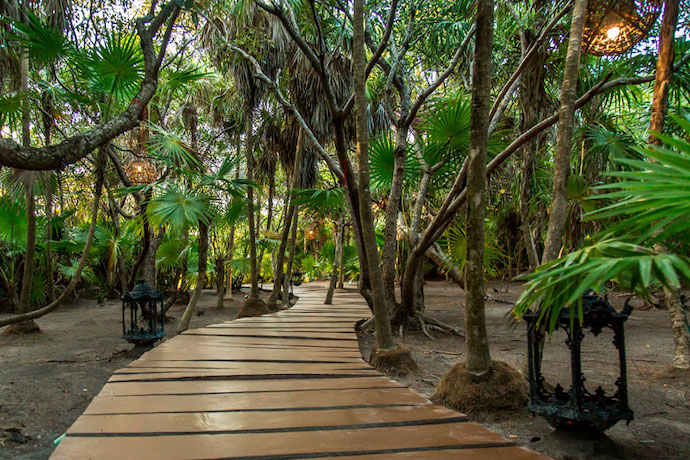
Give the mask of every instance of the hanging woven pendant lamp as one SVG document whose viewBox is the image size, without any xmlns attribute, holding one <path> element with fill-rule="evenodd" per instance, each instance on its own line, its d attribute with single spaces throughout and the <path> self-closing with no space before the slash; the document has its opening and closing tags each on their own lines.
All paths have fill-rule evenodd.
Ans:
<svg viewBox="0 0 690 460">
<path fill-rule="evenodd" d="M 620 55 L 630 50 L 633 46 L 646 37 L 661 12 L 663 0 L 590 0 L 588 6 L 587 17 L 584 29 L 583 40 L 583 51 L 589 54 L 598 56 L 609 55 Z"/>
<path fill-rule="evenodd" d="M 127 164 L 125 169 L 128 176 L 134 185 L 147 185 L 153 183 L 157 177 L 157 172 L 155 166 L 147 158 L 143 157 L 139 158 L 133 157 Z"/>
</svg>

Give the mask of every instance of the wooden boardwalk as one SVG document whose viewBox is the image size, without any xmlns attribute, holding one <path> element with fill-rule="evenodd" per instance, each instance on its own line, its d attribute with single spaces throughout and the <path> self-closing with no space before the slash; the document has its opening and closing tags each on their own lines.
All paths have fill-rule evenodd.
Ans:
<svg viewBox="0 0 690 460">
<path fill-rule="evenodd" d="M 52 455 L 52 459 L 188 459 L 192 458 L 273 459 L 321 458 L 498 459 L 520 460 L 542 458 L 538 454 L 522 448 L 481 426 L 467 421 L 464 415 L 432 404 L 424 397 L 375 371 L 361 359 L 353 324 L 370 313 L 358 294 L 338 293 L 334 305 L 323 305 L 324 290 L 306 286 L 298 289 L 299 303 L 289 310 L 257 318 L 246 318 L 192 330 L 165 342 L 114 374 L 84 412 L 71 427 Z"/>
</svg>

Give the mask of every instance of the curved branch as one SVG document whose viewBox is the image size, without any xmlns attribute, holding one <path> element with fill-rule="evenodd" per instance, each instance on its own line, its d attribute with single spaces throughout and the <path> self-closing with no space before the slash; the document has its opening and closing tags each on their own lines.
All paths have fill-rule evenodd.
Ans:
<svg viewBox="0 0 690 460">
<path fill-rule="evenodd" d="M 165 4 L 156 17 L 147 16 L 136 20 L 136 28 L 140 39 L 145 69 L 144 78 L 136 96 L 125 110 L 114 118 L 83 133 L 66 139 L 60 143 L 40 148 L 32 147 L 24 147 L 10 138 L 0 138 L 0 165 L 30 170 L 46 170 L 61 169 L 82 159 L 98 147 L 138 125 L 144 108 L 152 98 L 157 88 L 160 65 L 171 35 L 173 25 L 181 10 L 175 1 Z M 155 50 L 153 40 L 160 28 L 167 20 L 168 24 L 158 55 Z"/>
</svg>

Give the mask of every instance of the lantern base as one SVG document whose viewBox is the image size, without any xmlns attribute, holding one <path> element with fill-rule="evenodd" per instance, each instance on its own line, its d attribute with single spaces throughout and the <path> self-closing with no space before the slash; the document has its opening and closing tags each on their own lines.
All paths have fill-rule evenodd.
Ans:
<svg viewBox="0 0 690 460">
<path fill-rule="evenodd" d="M 149 333 L 126 334 L 122 337 L 128 342 L 135 345 L 135 347 L 150 347 L 157 341 L 162 339 L 166 335 L 162 332 L 153 334 Z"/>
<path fill-rule="evenodd" d="M 542 415 L 553 428 L 568 431 L 589 431 L 593 430 L 602 432 L 610 428 L 619 421 L 624 420 L 628 423 L 634 419 L 634 414 L 632 410 L 628 409 L 620 409 L 614 405 L 603 405 L 599 403 L 589 402 L 583 403 L 581 408 L 576 410 L 568 406 L 562 405 L 552 401 L 530 401 L 528 405 L 528 410 L 534 414 Z"/>
</svg>

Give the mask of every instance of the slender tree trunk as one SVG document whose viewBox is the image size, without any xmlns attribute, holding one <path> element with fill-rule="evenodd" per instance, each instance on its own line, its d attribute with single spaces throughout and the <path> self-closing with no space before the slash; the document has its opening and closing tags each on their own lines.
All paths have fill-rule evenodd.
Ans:
<svg viewBox="0 0 690 460">
<path fill-rule="evenodd" d="M 221 257 L 215 260 L 216 283 L 217 287 L 217 299 L 216 308 L 220 309 L 224 307 L 223 303 L 225 296 L 225 265 L 224 267 L 225 260 Z"/>
<path fill-rule="evenodd" d="M 546 71 L 545 65 L 548 54 L 543 44 L 526 65 L 521 78 L 520 97 L 520 104 L 522 116 L 520 129 L 524 132 L 536 125 L 543 117 L 542 107 L 547 96 L 544 86 L 544 82 Z M 521 178 L 519 202 L 519 210 L 521 221 L 521 229 L 530 267 L 533 271 L 539 266 L 540 260 L 532 232 L 529 215 L 529 202 L 531 198 L 530 184 L 535 161 L 540 144 L 541 136 L 537 136 L 537 138 L 526 143 L 522 151 Z M 535 30 L 539 30 L 544 24 L 544 9 L 543 0 L 535 3 L 535 11 L 538 16 Z M 534 45 L 535 33 L 527 30 L 524 34 L 525 40 L 523 54 L 529 47 Z"/>
<path fill-rule="evenodd" d="M 340 245 L 341 250 L 339 256 L 339 270 L 338 289 L 344 289 L 344 250 L 345 244 L 347 240 L 346 235 L 345 223 L 343 220 L 343 230 L 341 234 Z"/>
<path fill-rule="evenodd" d="M 197 304 L 202 292 L 206 275 L 207 261 L 209 241 L 208 242 L 209 225 L 199 220 L 198 262 L 198 272 L 197 283 L 194 291 L 179 323 L 177 327 L 177 334 L 182 333 L 188 329 L 190 321 L 196 310 Z"/>
<path fill-rule="evenodd" d="M 34 172 L 28 172 L 28 179 L 24 185 L 26 203 L 27 225 L 27 246 L 24 255 L 24 268 L 18 308 L 18 313 L 21 314 L 29 312 L 31 308 L 31 295 L 35 264 L 36 229 L 35 198 L 33 189 L 34 185 Z"/>
<path fill-rule="evenodd" d="M 366 253 L 372 292 L 377 344 L 377 351 L 384 352 L 394 349 L 396 345 L 392 335 L 389 312 L 387 307 L 377 243 L 374 229 L 371 202 L 368 148 L 369 144 L 368 134 L 366 88 L 366 58 L 364 44 L 364 0 L 354 0 L 353 27 L 353 63 L 355 103 L 358 168 L 358 179 L 359 209 L 361 221 L 362 241 Z"/>
<path fill-rule="evenodd" d="M 661 145 L 661 141 L 652 133 L 663 133 L 668 106 L 668 95 L 674 59 L 674 39 L 679 13 L 679 0 L 666 0 L 660 36 L 656 76 L 654 87 L 648 139 L 649 145 Z M 678 293 L 664 287 L 665 302 L 670 316 L 674 341 L 674 349 L 673 367 L 686 369 L 690 367 L 690 334 L 686 314 Z"/>
<path fill-rule="evenodd" d="M 269 187 L 267 207 L 266 233 L 271 230 L 271 223 L 273 216 L 273 201 L 275 186 L 275 175 L 271 174 L 269 177 Z M 261 266 L 264 256 L 265 250 L 265 246 L 262 246 L 260 251 L 259 258 L 259 271 L 261 271 Z"/>
<path fill-rule="evenodd" d="M 135 284 L 139 270 L 144 263 L 149 252 L 151 240 L 150 228 L 147 213 L 147 208 L 151 198 L 152 192 L 148 191 L 141 203 L 141 212 L 143 229 L 142 246 L 143 246 L 140 254 L 133 266 L 128 284 L 129 288 L 132 289 Z"/>
<path fill-rule="evenodd" d="M 344 218 L 340 216 L 336 225 L 336 243 L 334 255 L 334 259 L 332 267 L 332 271 L 329 286 L 324 304 L 332 304 L 333 297 L 337 282 L 339 273 L 339 262 L 342 256 L 343 248 Z M 342 266 L 340 266 L 340 270 L 342 270 Z"/>
<path fill-rule="evenodd" d="M 494 6 L 492 0 L 485 0 L 478 3 L 472 94 L 470 137 L 468 154 L 469 160 L 467 179 L 468 202 L 466 220 L 467 231 L 465 280 L 466 288 L 467 359 L 466 364 L 467 371 L 475 375 L 483 375 L 491 369 L 491 358 L 485 321 L 484 238 L 486 168 L 491 83 L 491 55 L 493 40 L 493 28 Z"/>
<path fill-rule="evenodd" d="M 53 302 L 55 299 L 55 289 L 54 280 L 55 282 L 53 263 L 52 241 L 53 237 L 53 227 L 52 223 L 53 215 L 53 177 L 52 172 L 46 174 L 47 181 L 46 202 L 46 218 L 48 222 L 46 228 L 46 273 L 48 293 L 48 298 L 49 302 Z"/>
<path fill-rule="evenodd" d="M 285 258 L 285 252 L 288 247 L 288 243 L 293 220 L 296 210 L 295 206 L 291 204 L 292 201 L 290 193 L 290 189 L 297 188 L 300 173 L 304 147 L 303 133 L 301 127 L 298 135 L 295 156 L 295 160 L 292 173 L 288 180 L 288 188 L 286 200 L 286 208 L 281 239 L 274 267 L 274 281 L 272 291 L 267 304 L 272 308 L 276 303 L 282 288 L 283 265 Z"/>
<path fill-rule="evenodd" d="M 156 254 L 162 242 L 165 232 L 165 227 L 161 227 L 158 231 L 154 231 L 154 235 L 151 239 L 151 243 L 144 262 L 144 277 L 147 283 L 156 290 L 158 285 L 156 273 Z"/>
<path fill-rule="evenodd" d="M 225 300 L 232 300 L 233 281 L 232 278 L 232 268 L 230 264 L 228 264 L 226 277 Z M 235 225 L 233 224 L 230 229 L 230 239 L 228 249 L 228 261 L 231 262 L 234 257 L 234 249 L 235 229 Z"/>
<path fill-rule="evenodd" d="M 248 214 L 250 261 L 251 269 L 251 289 L 249 298 L 257 299 L 259 295 L 258 276 L 258 269 L 256 243 L 256 234 L 254 210 L 254 199 L 253 186 L 247 187 L 247 208 Z M 245 113 L 246 123 L 246 131 L 245 135 L 246 149 L 247 173 L 247 180 L 252 182 L 253 178 L 254 157 L 253 156 L 253 110 L 249 109 Z"/>
<path fill-rule="evenodd" d="M 291 229 L 289 245 L 289 251 L 283 284 L 283 291 L 282 300 L 284 306 L 289 307 L 290 303 L 289 293 L 290 289 L 290 283 L 291 279 L 296 246 L 296 240 L 299 218 L 299 206 L 294 206 L 294 217 L 290 227 Z"/>
<path fill-rule="evenodd" d="M 558 258 L 562 245 L 567 208 L 567 187 L 570 165 L 573 129 L 575 121 L 574 115 L 579 64 L 580 60 L 583 30 L 587 9 L 588 0 L 576 0 L 574 5 L 563 80 L 561 88 L 561 101 L 557 131 L 557 143 L 556 147 L 552 197 L 549 213 L 549 221 L 542 263 L 547 263 Z"/>
<path fill-rule="evenodd" d="M 17 311 L 20 314 L 24 314 L 30 311 L 31 307 L 31 295 L 35 265 L 36 225 L 34 186 L 34 172 L 27 172 L 27 179 L 24 185 L 27 221 L 27 233 L 26 250 L 24 254 L 24 269 L 22 279 L 22 283 Z M 22 105 L 22 145 L 29 148 L 31 144 L 30 129 L 30 119 L 28 97 Z M 28 57 L 24 51 L 21 51 L 20 60 L 20 78 L 21 92 L 24 93 L 28 92 L 28 82 L 29 64 Z M 27 331 L 34 330 L 38 330 L 38 326 L 27 322 L 26 327 Z"/>
<path fill-rule="evenodd" d="M 92 245 L 95 231 L 102 188 L 104 179 L 105 155 L 100 148 L 96 163 L 96 179 L 94 191 L 94 202 L 92 207 L 90 227 L 82 254 L 74 274 L 68 285 L 58 298 L 43 308 L 8 318 L 0 319 L 0 327 L 36 319 L 54 310 L 62 304 L 65 300 L 74 290 L 81 279 L 81 274 L 88 259 L 90 249 Z"/>
</svg>

